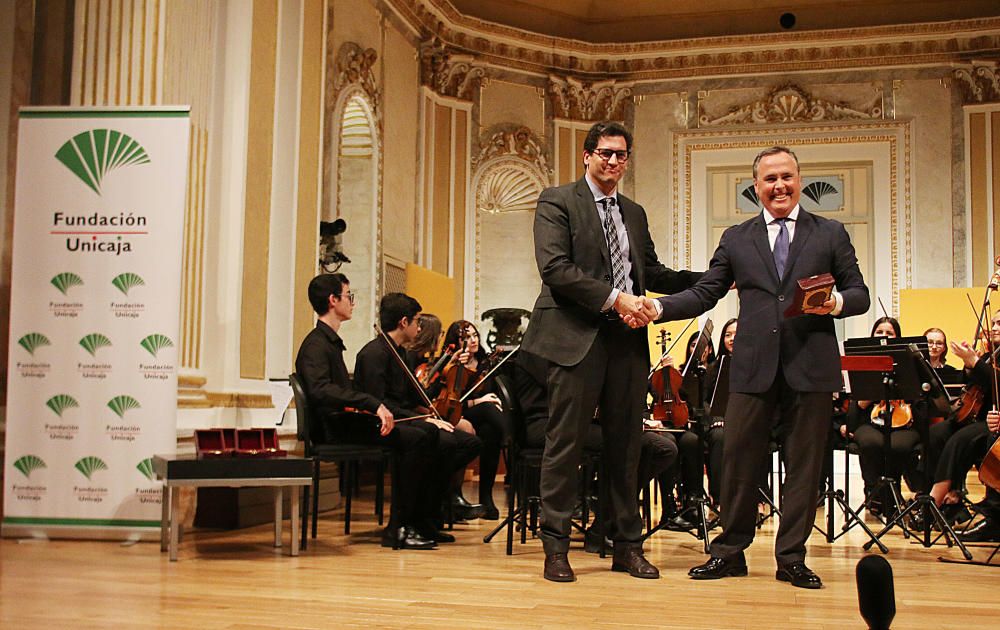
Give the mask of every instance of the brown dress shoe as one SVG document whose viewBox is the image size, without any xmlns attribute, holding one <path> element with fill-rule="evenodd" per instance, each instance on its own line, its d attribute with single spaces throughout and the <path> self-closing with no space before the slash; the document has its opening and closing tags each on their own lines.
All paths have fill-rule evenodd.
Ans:
<svg viewBox="0 0 1000 630">
<path fill-rule="evenodd" d="M 644 558 L 643 550 L 639 547 L 626 547 L 622 545 L 616 545 L 613 556 L 612 571 L 628 572 L 632 577 L 650 579 L 655 579 L 659 578 L 659 570 Z"/>
<path fill-rule="evenodd" d="M 571 582 L 575 581 L 575 575 L 568 561 L 567 553 L 555 553 L 546 555 L 543 574 L 545 579 L 556 582 Z"/>
</svg>

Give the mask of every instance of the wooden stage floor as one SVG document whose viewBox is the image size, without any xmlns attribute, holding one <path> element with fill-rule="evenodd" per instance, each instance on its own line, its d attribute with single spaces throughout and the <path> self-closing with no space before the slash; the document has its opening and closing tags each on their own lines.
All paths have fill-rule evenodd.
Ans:
<svg viewBox="0 0 1000 630">
<path fill-rule="evenodd" d="M 579 578 L 575 584 L 553 584 L 541 579 L 543 553 L 538 540 L 516 545 L 512 558 L 505 555 L 502 535 L 487 545 L 481 539 L 496 523 L 481 521 L 455 527 L 458 542 L 432 551 L 395 552 L 377 545 L 379 531 L 367 501 L 357 502 L 352 536 L 344 537 L 340 509 L 320 517 L 319 537 L 296 559 L 271 546 L 273 526 L 265 525 L 237 532 L 191 531 L 180 545 L 180 561 L 172 564 L 153 542 L 124 546 L 113 542 L 0 540 L 0 628 L 133 628 L 139 626 L 178 628 L 589 628 L 832 629 L 865 628 L 858 611 L 854 572 L 865 536 L 858 528 L 830 546 L 815 531 L 809 545 L 809 564 L 825 581 L 824 590 L 808 591 L 775 581 L 772 555 L 775 521 L 766 522 L 748 553 L 751 576 L 699 583 L 686 578 L 687 568 L 704 560 L 699 541 L 683 533 L 660 532 L 647 545 L 647 555 L 663 572 L 660 580 L 641 580 L 609 571 L 610 561 L 574 548 L 570 558 Z M 904 540 L 897 530 L 886 538 L 894 573 L 897 613 L 894 629 L 996 628 L 998 568 L 941 564 L 938 555 L 960 558 L 958 551 L 941 546 L 926 549 Z M 972 549 L 982 559 L 992 547 Z"/>
</svg>

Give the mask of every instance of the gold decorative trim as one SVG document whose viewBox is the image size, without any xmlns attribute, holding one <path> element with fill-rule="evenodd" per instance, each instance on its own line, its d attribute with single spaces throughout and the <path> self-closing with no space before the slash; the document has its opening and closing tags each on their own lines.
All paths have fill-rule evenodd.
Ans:
<svg viewBox="0 0 1000 630">
<path fill-rule="evenodd" d="M 235 392 L 212 392 L 210 391 L 205 394 L 210 407 L 257 409 L 275 408 L 270 394 L 247 393 Z"/>
<path fill-rule="evenodd" d="M 912 232 L 911 159 L 911 124 L 907 122 L 879 122 L 811 127 L 767 128 L 719 131 L 683 131 L 674 133 L 673 146 L 674 157 L 673 182 L 674 209 L 670 215 L 674 226 L 674 264 L 691 268 L 691 229 L 685 231 L 683 263 L 679 256 L 679 213 L 683 211 L 684 224 L 690 226 L 692 222 L 691 185 L 685 186 L 683 206 L 677 204 L 681 175 L 687 183 L 692 181 L 692 156 L 695 151 L 748 148 L 763 148 L 774 145 L 783 145 L 791 147 L 831 144 L 887 144 L 889 148 L 889 200 L 892 313 L 899 313 L 899 289 L 912 287 Z M 902 244 L 904 249 L 905 269 L 903 279 L 899 278 L 900 238 L 899 230 L 900 212 L 903 216 Z M 903 169 L 902 207 L 899 206 L 899 168 Z M 900 166 L 899 138 L 894 133 L 880 133 L 888 131 L 901 133 L 903 162 Z M 677 161 L 683 153 L 683 170 L 677 169 Z M 820 138 L 817 134 L 832 134 Z M 748 135 L 753 139 L 740 140 Z"/>
<path fill-rule="evenodd" d="M 955 21 L 782 33 L 778 38 L 773 33 L 634 43 L 597 43 L 543 35 L 463 15 L 447 0 L 384 0 L 416 30 L 425 34 L 424 40 L 436 39 L 446 49 L 474 56 L 480 64 L 544 75 L 552 68 L 573 68 L 576 76 L 602 80 L 612 78 L 642 81 L 692 77 L 737 75 L 894 66 L 915 66 L 961 62 L 975 54 L 1000 51 L 1000 16 Z"/>
<path fill-rule="evenodd" d="M 815 97 L 800 86 L 793 84 L 786 84 L 775 88 L 763 98 L 732 108 L 725 114 L 713 117 L 707 110 L 701 91 L 698 100 L 698 127 L 713 127 L 733 125 L 764 124 L 780 124 L 861 119 L 884 119 L 884 107 L 881 89 L 879 89 L 874 103 L 863 105 L 852 105 L 845 102 L 833 102 Z"/>
</svg>

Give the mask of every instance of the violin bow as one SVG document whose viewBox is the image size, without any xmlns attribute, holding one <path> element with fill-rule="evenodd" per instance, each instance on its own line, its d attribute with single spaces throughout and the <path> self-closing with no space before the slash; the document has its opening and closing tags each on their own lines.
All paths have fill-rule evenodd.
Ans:
<svg viewBox="0 0 1000 630">
<path fill-rule="evenodd" d="M 503 366 L 505 362 L 513 356 L 516 351 L 520 348 L 520 344 L 518 344 L 502 359 L 471 387 L 468 390 L 459 400 L 460 403 L 464 403 L 467 398 L 481 385 L 495 373 L 499 368 Z"/>
<path fill-rule="evenodd" d="M 650 371 L 647 378 L 648 381 L 658 369 L 663 359 L 667 357 L 676 345 L 683 337 L 692 324 L 698 319 L 695 317 L 690 320 L 684 328 L 677 336 L 668 348 L 664 350 Z"/>
<path fill-rule="evenodd" d="M 704 326 L 698 331 L 698 336 L 695 341 L 695 349 L 694 356 L 686 362 L 682 376 L 686 376 L 691 366 L 690 364 L 699 362 L 698 354 L 698 345 L 700 344 L 702 337 L 707 334 L 710 338 L 714 330 L 714 326 L 710 317 L 705 322 Z"/>
<path fill-rule="evenodd" d="M 432 403 L 416 377 L 396 351 L 395 345 L 385 332 L 381 330 L 377 323 L 372 325 L 374 329 L 385 344 L 399 366 L 407 376 L 410 383 L 420 395 L 422 401 L 431 412 L 423 417 L 434 417 L 435 419 L 442 420 L 442 418 L 434 408 Z M 418 419 L 415 417 L 407 419 Z"/>
</svg>

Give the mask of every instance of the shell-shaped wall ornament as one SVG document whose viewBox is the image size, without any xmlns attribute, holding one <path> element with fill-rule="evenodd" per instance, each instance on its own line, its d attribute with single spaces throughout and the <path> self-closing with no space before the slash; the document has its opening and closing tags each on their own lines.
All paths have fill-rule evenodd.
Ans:
<svg viewBox="0 0 1000 630">
<path fill-rule="evenodd" d="M 818 204 L 823 197 L 829 194 L 834 194 L 838 192 L 834 186 L 828 182 L 824 181 L 816 181 L 809 184 L 802 189 L 802 194 L 804 195 L 814 202 Z"/>
<path fill-rule="evenodd" d="M 476 199 L 477 209 L 481 212 L 493 214 L 534 210 L 540 194 L 547 182 L 526 165 L 524 161 L 514 158 L 501 158 L 493 163 L 485 166 L 478 182 Z"/>
</svg>

